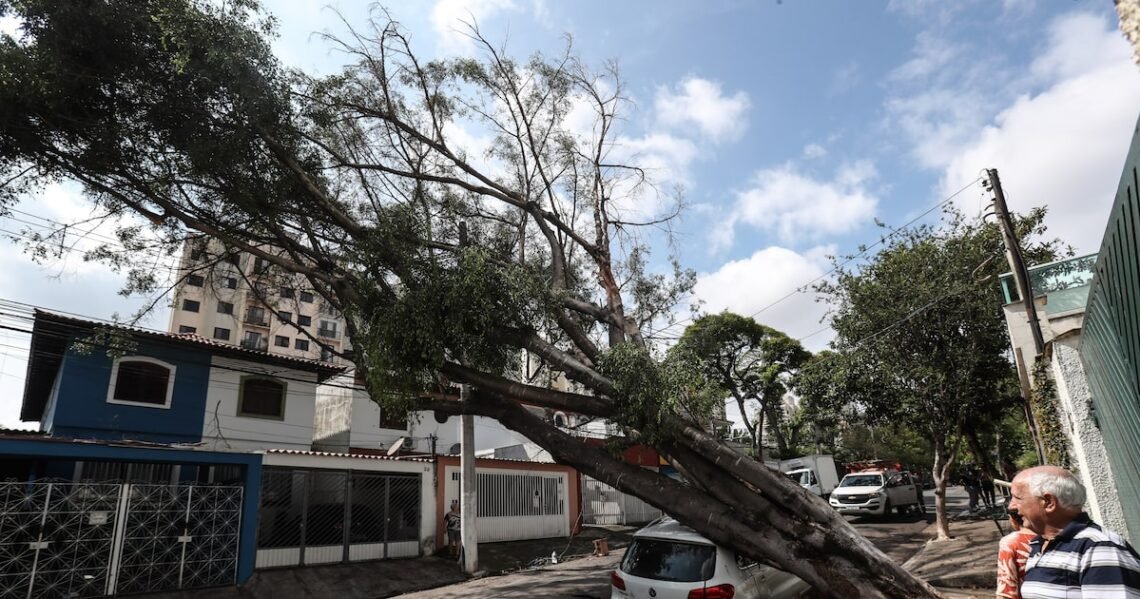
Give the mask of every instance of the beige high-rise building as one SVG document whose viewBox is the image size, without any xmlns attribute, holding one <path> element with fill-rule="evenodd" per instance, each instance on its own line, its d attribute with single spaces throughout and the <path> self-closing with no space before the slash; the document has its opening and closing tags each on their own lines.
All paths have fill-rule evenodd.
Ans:
<svg viewBox="0 0 1140 599">
<path fill-rule="evenodd" d="M 310 288 L 303 276 L 285 272 L 262 258 L 243 252 L 228 249 L 219 241 L 203 237 L 189 240 L 184 245 L 179 268 L 179 282 L 175 288 L 169 331 L 178 334 L 193 334 L 216 341 L 274 354 L 338 363 L 345 363 L 334 352 L 349 349 L 343 317 Z"/>
</svg>

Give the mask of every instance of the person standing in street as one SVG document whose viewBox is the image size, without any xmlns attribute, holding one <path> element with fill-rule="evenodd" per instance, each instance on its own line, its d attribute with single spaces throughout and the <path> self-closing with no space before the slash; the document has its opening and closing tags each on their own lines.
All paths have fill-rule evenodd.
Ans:
<svg viewBox="0 0 1140 599">
<path fill-rule="evenodd" d="M 979 474 L 979 488 L 982 500 L 988 510 L 995 507 L 996 503 L 993 478 L 983 469 Z"/>
<path fill-rule="evenodd" d="M 966 470 L 963 479 L 963 485 L 969 496 L 969 510 L 972 512 L 977 510 L 980 496 L 980 481 L 976 471 L 972 466 Z"/>
<path fill-rule="evenodd" d="M 461 540 L 462 521 L 459 502 L 454 499 L 450 505 L 450 510 L 445 514 L 444 519 L 450 557 L 458 559 Z"/>
<path fill-rule="evenodd" d="M 1023 526 L 1023 521 L 1019 513 L 1015 511 L 1009 511 L 1009 522 L 1014 531 L 1000 539 L 998 557 L 996 598 L 1001 599 L 1021 599 L 1020 589 L 1025 573 L 1030 550 L 1029 542 L 1036 537 L 1036 533 Z"/>
<path fill-rule="evenodd" d="M 1021 588 L 1021 599 L 1050 599 L 1060 597 L 1092 599 L 1127 599 L 1140 598 L 1140 557 L 1134 548 L 1117 533 L 1104 529 L 1083 512 L 1086 495 L 1085 489 L 1073 474 L 1057 466 L 1040 466 L 1020 472 L 1012 481 L 1012 497 L 1009 508 L 1020 514 L 1026 527 L 1038 535 L 1030 541 L 1030 551 Z"/>
</svg>

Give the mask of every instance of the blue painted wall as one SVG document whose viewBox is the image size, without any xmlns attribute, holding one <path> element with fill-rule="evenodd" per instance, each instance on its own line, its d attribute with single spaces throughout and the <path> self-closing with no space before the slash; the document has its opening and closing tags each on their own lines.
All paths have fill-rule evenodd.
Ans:
<svg viewBox="0 0 1140 599">
<path fill-rule="evenodd" d="M 210 356 L 205 350 L 140 342 L 135 351 L 128 354 L 158 359 L 176 366 L 173 393 L 170 408 L 115 404 L 107 402 L 113 360 L 100 350 L 85 355 L 68 351 L 61 364 L 56 383 L 57 392 L 47 408 L 41 428 L 52 435 L 88 439 L 128 439 L 169 443 L 200 442 L 205 415 Z"/>
</svg>

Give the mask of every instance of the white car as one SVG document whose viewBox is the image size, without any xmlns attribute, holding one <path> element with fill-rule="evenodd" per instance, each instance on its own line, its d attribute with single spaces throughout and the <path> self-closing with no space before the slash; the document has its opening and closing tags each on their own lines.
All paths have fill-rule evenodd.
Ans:
<svg viewBox="0 0 1140 599">
<path fill-rule="evenodd" d="M 893 507 L 900 515 L 912 508 L 924 511 L 920 489 L 915 483 L 908 473 L 886 470 L 870 470 L 846 475 L 832 492 L 829 498 L 829 504 L 841 514 L 885 516 Z"/>
<path fill-rule="evenodd" d="M 789 599 L 801 596 L 810 587 L 798 577 L 742 557 L 727 549 L 717 546 L 691 529 L 670 518 L 663 518 L 636 532 L 618 568 L 611 575 L 611 599 L 738 599 L 759 598 Z"/>
</svg>

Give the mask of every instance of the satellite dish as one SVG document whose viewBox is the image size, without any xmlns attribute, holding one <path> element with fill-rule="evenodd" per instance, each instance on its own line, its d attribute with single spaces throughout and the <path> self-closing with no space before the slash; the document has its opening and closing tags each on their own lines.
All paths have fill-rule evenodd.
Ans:
<svg viewBox="0 0 1140 599">
<path fill-rule="evenodd" d="M 461 444 L 455 442 L 449 449 L 449 455 L 458 455 L 461 451 Z"/>
<path fill-rule="evenodd" d="M 447 414 L 440 412 L 433 412 L 435 421 L 440 424 L 444 424 L 448 421 L 449 417 Z"/>
<path fill-rule="evenodd" d="M 408 438 L 402 436 L 396 440 L 387 451 L 387 456 L 392 456 L 398 452 L 405 444 Z"/>
</svg>

